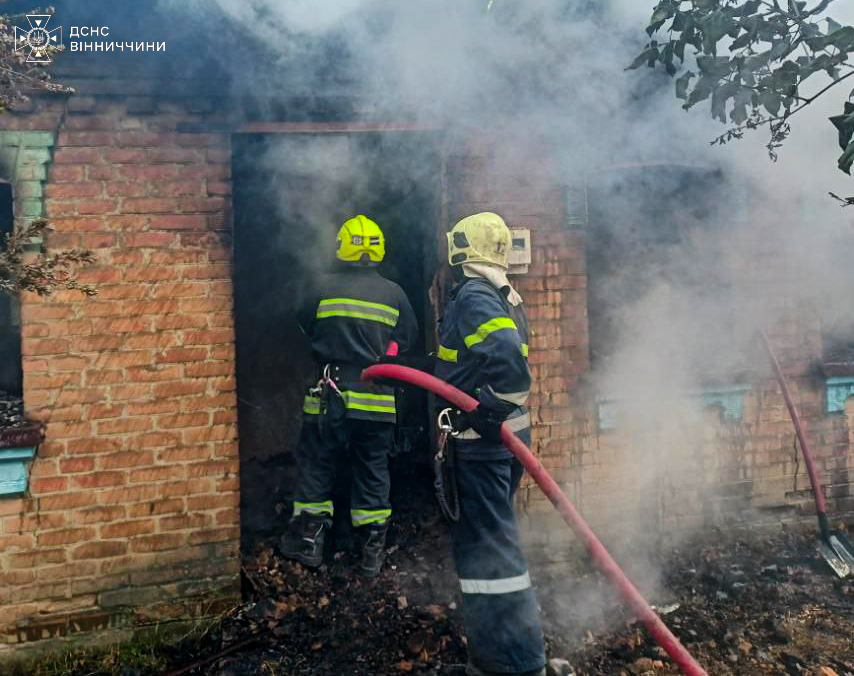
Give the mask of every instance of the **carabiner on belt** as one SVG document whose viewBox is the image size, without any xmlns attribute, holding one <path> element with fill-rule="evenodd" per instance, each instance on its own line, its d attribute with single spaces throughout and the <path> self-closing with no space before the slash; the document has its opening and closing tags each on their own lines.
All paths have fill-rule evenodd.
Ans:
<svg viewBox="0 0 854 676">
<path fill-rule="evenodd" d="M 447 407 L 439 413 L 437 421 L 438 429 L 440 433 L 438 439 L 438 446 L 435 460 L 441 463 L 445 461 L 446 457 L 445 451 L 447 442 L 449 436 L 454 437 L 458 436 L 460 432 L 454 429 L 451 417 L 452 409 Z"/>
</svg>

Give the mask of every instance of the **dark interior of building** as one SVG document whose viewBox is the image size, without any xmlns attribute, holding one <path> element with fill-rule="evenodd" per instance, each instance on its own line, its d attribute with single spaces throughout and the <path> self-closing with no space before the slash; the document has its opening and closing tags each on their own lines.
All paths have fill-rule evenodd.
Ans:
<svg viewBox="0 0 854 676">
<path fill-rule="evenodd" d="M 438 160 L 432 139 L 416 133 L 385 134 L 358 133 L 354 134 L 245 134 L 234 137 L 235 298 L 243 540 L 248 547 L 257 537 L 281 530 L 288 513 L 295 472 L 293 454 L 301 425 L 303 396 L 315 370 L 308 341 L 295 320 L 309 281 L 333 264 L 337 229 L 347 219 L 361 212 L 380 224 L 387 238 L 387 253 L 379 273 L 401 285 L 417 314 L 422 336 L 412 352 L 421 355 L 431 342 L 424 328 L 433 325 L 427 292 L 438 265 L 435 247 L 440 191 Z M 400 483 L 427 459 L 428 421 L 426 396 L 412 391 L 398 391 L 397 456 L 392 460 L 395 493 L 406 492 Z M 339 503 L 338 514 L 346 514 L 346 504 Z M 347 481 L 342 468 L 341 485 Z"/>
<path fill-rule="evenodd" d="M 9 295 L 0 293 L 0 396 L 7 394 L 20 397 L 22 393 L 21 327 L 16 299 Z M 0 238 L 4 240 L 11 232 L 14 224 L 13 207 L 13 192 L 11 184 L 7 182 L 0 182 Z"/>
</svg>

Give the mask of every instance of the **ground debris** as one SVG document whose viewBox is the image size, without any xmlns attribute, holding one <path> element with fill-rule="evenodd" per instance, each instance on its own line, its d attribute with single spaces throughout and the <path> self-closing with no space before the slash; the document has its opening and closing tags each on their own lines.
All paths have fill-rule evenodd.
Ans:
<svg viewBox="0 0 854 676">
<path fill-rule="evenodd" d="M 377 676 L 463 676 L 467 659 L 457 583 L 450 557 L 446 526 L 440 520 L 424 520 L 401 509 L 388 537 L 394 550 L 380 576 L 370 580 L 357 575 L 358 550 L 336 541 L 337 551 L 327 552 L 327 564 L 315 572 L 280 558 L 272 537 L 244 555 L 244 603 L 201 639 L 180 644 L 168 652 L 169 671 L 200 665 L 182 673 L 188 676 L 248 676 L 258 674 Z M 657 604 L 665 622 L 709 673 L 718 676 L 764 675 L 854 676 L 854 599 L 851 582 L 837 580 L 814 554 L 814 533 L 782 530 L 775 535 L 701 538 L 675 549 L 657 548 L 658 591 L 647 600 Z M 553 579 L 532 565 L 543 611 L 550 676 L 677 675 L 679 669 L 639 623 L 635 622 L 607 583 L 578 558 L 575 568 L 557 569 Z M 430 497 L 410 502 L 422 511 Z"/>
</svg>

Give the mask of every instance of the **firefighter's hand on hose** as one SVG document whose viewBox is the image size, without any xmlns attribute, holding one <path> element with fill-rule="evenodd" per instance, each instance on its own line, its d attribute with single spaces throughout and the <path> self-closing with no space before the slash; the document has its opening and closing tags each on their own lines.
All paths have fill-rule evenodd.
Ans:
<svg viewBox="0 0 854 676">
<path fill-rule="evenodd" d="M 479 404 L 479 406 L 472 411 L 461 416 L 454 426 L 461 431 L 470 428 L 479 434 L 482 439 L 495 443 L 501 443 L 501 427 L 506 417 Z"/>
</svg>

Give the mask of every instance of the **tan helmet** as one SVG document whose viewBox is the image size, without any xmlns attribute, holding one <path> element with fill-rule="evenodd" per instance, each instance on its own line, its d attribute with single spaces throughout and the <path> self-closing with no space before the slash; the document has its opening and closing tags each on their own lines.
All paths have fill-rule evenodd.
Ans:
<svg viewBox="0 0 854 676">
<path fill-rule="evenodd" d="M 511 246 L 511 232 L 502 218 L 495 213 L 484 212 L 467 217 L 458 222 L 448 234 L 448 253 L 449 263 L 453 266 L 478 262 L 492 263 L 506 269 L 508 268 L 508 258 Z"/>
</svg>

